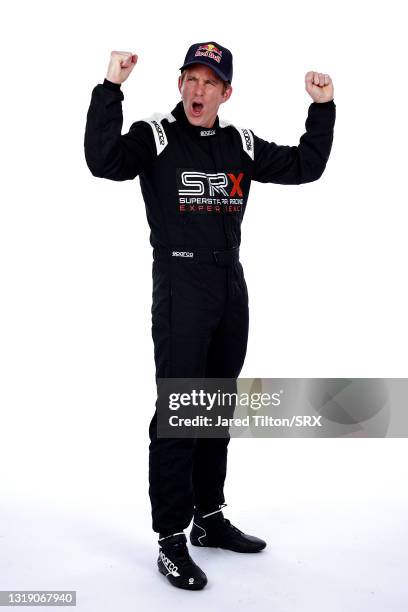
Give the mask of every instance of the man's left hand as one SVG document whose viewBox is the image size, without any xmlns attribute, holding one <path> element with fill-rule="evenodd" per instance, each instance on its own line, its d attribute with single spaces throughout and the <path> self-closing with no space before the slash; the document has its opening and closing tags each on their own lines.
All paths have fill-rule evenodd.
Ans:
<svg viewBox="0 0 408 612">
<path fill-rule="evenodd" d="M 305 88 L 306 90 L 312 98 L 314 102 L 321 103 L 333 100 L 334 96 L 334 90 L 332 81 L 329 75 L 313 71 L 308 71 L 305 76 Z"/>
</svg>

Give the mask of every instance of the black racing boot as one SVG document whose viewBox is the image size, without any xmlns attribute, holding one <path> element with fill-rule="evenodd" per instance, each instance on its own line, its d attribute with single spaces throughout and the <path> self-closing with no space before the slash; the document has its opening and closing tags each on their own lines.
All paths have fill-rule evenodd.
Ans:
<svg viewBox="0 0 408 612">
<path fill-rule="evenodd" d="M 201 590 L 207 583 L 207 578 L 204 572 L 194 563 L 189 554 L 186 542 L 187 542 L 185 534 L 181 532 L 165 537 L 160 537 L 158 542 L 160 547 L 158 560 L 157 562 L 159 571 L 166 577 L 172 585 L 180 588 L 192 590 Z"/>
<path fill-rule="evenodd" d="M 236 552 L 249 553 L 259 552 L 266 547 L 266 542 L 259 538 L 244 533 L 230 523 L 228 519 L 224 518 L 221 508 L 227 504 L 222 504 L 219 509 L 209 513 L 203 514 L 196 508 L 195 510 L 192 529 L 190 533 L 190 540 L 193 545 L 197 546 L 218 547 Z"/>
</svg>

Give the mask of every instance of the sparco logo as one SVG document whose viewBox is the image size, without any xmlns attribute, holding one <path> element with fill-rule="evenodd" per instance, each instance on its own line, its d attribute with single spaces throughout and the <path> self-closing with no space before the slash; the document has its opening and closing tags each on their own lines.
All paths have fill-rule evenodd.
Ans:
<svg viewBox="0 0 408 612">
<path fill-rule="evenodd" d="M 215 134 L 216 132 L 216 130 L 202 130 L 201 132 L 200 130 L 200 135 L 203 136 L 210 136 Z"/>
<path fill-rule="evenodd" d="M 165 140 L 164 136 L 163 131 L 160 125 L 157 121 L 153 120 L 152 122 L 154 126 L 156 129 L 158 136 L 160 145 L 164 145 L 165 144 Z"/>
<path fill-rule="evenodd" d="M 165 556 L 162 550 L 161 549 L 159 555 L 163 564 L 166 568 L 170 574 L 171 574 L 175 577 L 179 577 L 180 575 L 178 572 L 178 566 L 175 565 L 169 558 Z"/>
<path fill-rule="evenodd" d="M 246 145 L 247 150 L 250 151 L 252 150 L 252 146 L 251 139 L 249 132 L 247 129 L 243 129 L 242 131 L 245 139 Z"/>
<path fill-rule="evenodd" d="M 173 251 L 172 254 L 173 257 L 181 257 L 192 258 L 194 257 L 194 253 L 193 252 L 189 252 Z"/>
</svg>

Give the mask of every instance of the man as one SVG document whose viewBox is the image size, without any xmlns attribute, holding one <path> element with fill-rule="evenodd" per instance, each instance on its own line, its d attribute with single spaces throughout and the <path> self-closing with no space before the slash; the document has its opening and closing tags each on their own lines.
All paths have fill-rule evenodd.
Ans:
<svg viewBox="0 0 408 612">
<path fill-rule="evenodd" d="M 139 177 L 151 233 L 150 240 L 154 250 L 153 276 L 152 332 L 155 354 L 156 378 L 238 378 L 245 358 L 248 332 L 248 296 L 242 266 L 239 260 L 240 228 L 247 203 L 251 180 L 283 184 L 299 184 L 317 180 L 324 171 L 332 145 L 335 110 L 332 81 L 329 75 L 311 71 L 306 74 L 306 89 L 313 99 L 306 122 L 306 130 L 297 146 L 280 146 L 257 137 L 250 129 L 234 126 L 218 118 L 218 109 L 232 94 L 232 56 L 229 50 L 215 42 L 191 44 L 184 61 L 178 83 L 182 99 L 170 113 L 135 122 L 127 134 L 121 135 L 123 121 L 121 84 L 127 79 L 137 62 L 137 55 L 113 51 L 105 80 L 93 89 L 85 133 L 85 157 L 93 176 L 122 181 Z M 159 569 L 174 586 L 194 590 L 202 589 L 208 581 L 205 575 L 189 556 L 184 531 L 194 518 L 190 539 L 192 545 L 220 547 L 238 552 L 260 552 L 267 542 L 238 530 L 223 515 L 228 438 L 169 439 L 157 436 L 157 407 L 150 425 L 149 479 L 153 530 L 159 534 Z"/>
</svg>

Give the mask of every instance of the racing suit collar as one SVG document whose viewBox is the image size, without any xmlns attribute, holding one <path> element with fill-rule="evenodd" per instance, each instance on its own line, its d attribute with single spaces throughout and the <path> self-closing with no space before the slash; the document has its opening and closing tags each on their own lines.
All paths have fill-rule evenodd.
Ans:
<svg viewBox="0 0 408 612">
<path fill-rule="evenodd" d="M 185 127 L 194 135 L 199 138 L 206 138 L 211 137 L 217 135 L 219 129 L 219 121 L 218 114 L 215 120 L 214 125 L 210 128 L 199 126 L 195 126 L 191 124 L 188 120 L 184 110 L 183 102 L 181 100 L 171 112 L 172 115 Z"/>
</svg>

